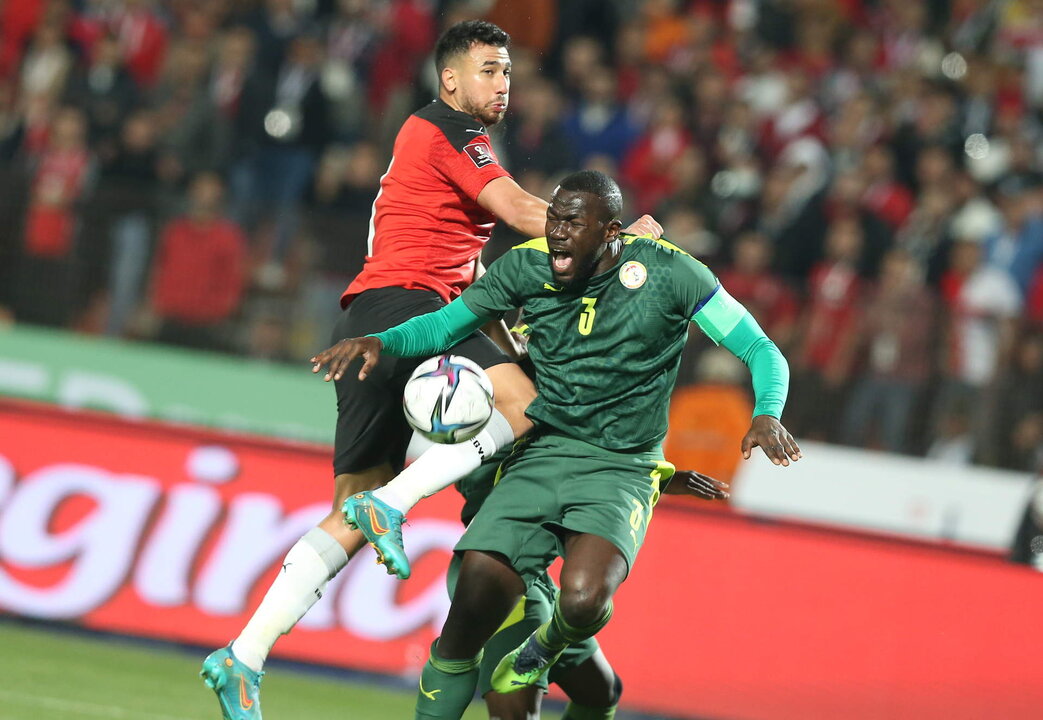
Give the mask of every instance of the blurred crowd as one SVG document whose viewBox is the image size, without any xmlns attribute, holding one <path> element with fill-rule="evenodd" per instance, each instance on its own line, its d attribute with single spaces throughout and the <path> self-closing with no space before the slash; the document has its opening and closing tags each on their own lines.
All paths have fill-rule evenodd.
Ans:
<svg viewBox="0 0 1043 720">
<path fill-rule="evenodd" d="M 371 206 L 400 122 L 438 92 L 430 52 L 440 30 L 461 19 L 488 17 L 512 34 L 513 84 L 507 120 L 493 133 L 499 156 L 524 188 L 545 197 L 563 172 L 582 167 L 602 169 L 622 181 L 630 216 L 653 212 L 672 240 L 708 263 L 787 354 L 794 374 L 786 424 L 801 437 L 1029 471 L 1043 459 L 1043 0 L 302 0 L 0 0 L 0 312 L 16 321 L 284 360 L 306 358 L 327 340 L 342 289 L 363 262 Z M 720 415 L 748 413 L 743 377 L 704 340 L 692 338 L 675 410 L 707 392 Z M 699 444 L 694 412 L 677 412 L 672 436 Z M 487 262 L 517 239 L 498 227 Z"/>
</svg>

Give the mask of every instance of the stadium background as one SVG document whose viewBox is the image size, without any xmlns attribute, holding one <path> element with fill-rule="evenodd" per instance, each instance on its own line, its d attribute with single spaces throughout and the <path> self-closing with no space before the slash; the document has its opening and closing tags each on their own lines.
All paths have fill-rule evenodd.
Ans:
<svg viewBox="0 0 1043 720">
<path fill-rule="evenodd" d="M 426 2 L 420 0 L 10 1 L 0 3 L 0 438 L 0 607 L 12 649 L 16 616 L 203 647 L 227 641 L 275 562 L 324 498 L 333 395 L 298 362 L 325 344 L 341 291 L 362 262 L 371 203 L 401 120 L 436 93 L 429 51 L 440 29 L 462 18 L 489 17 L 513 34 L 511 110 L 493 136 L 501 159 L 525 188 L 544 197 L 564 170 L 595 166 L 621 179 L 630 215 L 653 212 L 672 240 L 708 263 L 783 349 L 795 373 L 785 424 L 806 444 L 807 460 L 787 471 L 736 461 L 750 406 L 743 367 L 693 334 L 672 413 L 669 458 L 736 482 L 731 508 L 667 499 L 605 642 L 627 681 L 627 709 L 677 717 L 1030 717 L 1040 698 L 1036 574 L 1005 561 L 1017 535 L 1023 542 L 1013 555 L 1031 565 L 1042 549 L 1026 509 L 1043 455 L 1043 4 L 1035 0 L 821 0 Z M 438 572 L 455 528 L 448 497 L 426 509 L 417 524 L 431 545 L 427 572 L 399 595 L 377 573 L 364 583 L 276 648 L 286 658 L 408 678 L 442 611 Z M 63 699 L 32 673 L 0 699 L 0 717 L 25 717 L 56 702 L 67 717 L 119 716 L 119 691 L 95 703 L 82 687 Z M 259 544 L 235 515 L 250 502 L 265 506 L 272 539 L 238 575 L 221 563 Z M 518 239 L 498 228 L 486 258 L 490 260 Z M 191 678 L 178 678 L 179 695 L 202 693 Z M 239 595 L 214 598 L 227 574 Z M 331 692 L 348 702 L 361 687 L 349 684 Z M 385 636 L 358 634 L 376 618 Z"/>
</svg>

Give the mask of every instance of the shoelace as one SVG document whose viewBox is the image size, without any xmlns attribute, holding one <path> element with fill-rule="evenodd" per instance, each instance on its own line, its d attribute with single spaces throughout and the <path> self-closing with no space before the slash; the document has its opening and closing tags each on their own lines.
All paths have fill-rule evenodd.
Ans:
<svg viewBox="0 0 1043 720">
<path fill-rule="evenodd" d="M 538 643 L 534 637 L 530 637 L 515 662 L 515 671 L 521 674 L 525 674 L 534 670 L 545 664 L 550 659 L 543 649 Z"/>
</svg>

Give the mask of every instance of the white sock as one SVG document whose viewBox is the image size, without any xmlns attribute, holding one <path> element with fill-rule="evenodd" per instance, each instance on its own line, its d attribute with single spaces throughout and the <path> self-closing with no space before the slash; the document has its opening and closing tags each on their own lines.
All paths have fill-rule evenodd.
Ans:
<svg viewBox="0 0 1043 720">
<path fill-rule="evenodd" d="M 508 421 L 499 411 L 494 410 L 488 424 L 475 438 L 461 443 L 446 445 L 435 445 L 426 451 L 386 485 L 374 491 L 373 495 L 405 515 L 421 499 L 434 494 L 478 468 L 481 463 L 514 440 L 514 433 Z"/>
<path fill-rule="evenodd" d="M 279 573 L 249 621 L 232 645 L 232 651 L 239 660 L 256 672 L 260 672 L 269 652 L 280 635 L 288 633 L 313 605 L 320 599 L 327 584 L 346 564 L 349 558 L 343 547 L 328 533 L 317 526 L 304 535 L 288 552 Z"/>
</svg>

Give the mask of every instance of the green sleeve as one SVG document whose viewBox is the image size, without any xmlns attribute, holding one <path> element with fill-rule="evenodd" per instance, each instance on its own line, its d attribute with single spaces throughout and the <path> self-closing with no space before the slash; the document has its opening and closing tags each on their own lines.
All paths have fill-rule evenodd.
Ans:
<svg viewBox="0 0 1043 720">
<path fill-rule="evenodd" d="M 425 357 L 439 354 L 455 345 L 486 323 L 491 317 L 482 317 L 475 314 L 458 298 L 439 310 L 415 317 L 385 331 L 371 335 L 381 341 L 384 352 L 397 357 Z"/>
<path fill-rule="evenodd" d="M 694 258 L 686 252 L 680 251 L 673 254 L 672 273 L 672 283 L 675 296 L 680 312 L 691 318 L 713 293 L 719 285 L 718 279 L 706 265 Z"/>
<path fill-rule="evenodd" d="M 520 288 L 533 284 L 531 263 L 535 252 L 537 257 L 547 257 L 534 248 L 537 239 L 513 248 L 495 261 L 487 268 L 486 273 L 463 292 L 460 298 L 473 313 L 481 317 L 499 318 L 509 311 L 524 306 L 524 300 Z"/>
<path fill-rule="evenodd" d="M 757 322 L 740 303 L 730 296 L 722 286 L 718 285 L 714 292 L 703 301 L 692 319 L 715 344 L 722 345 L 747 365 L 751 372 L 755 399 L 754 417 L 758 415 L 769 415 L 780 419 L 788 393 L 789 371 L 787 362 L 777 347 L 764 333 Z"/>
<path fill-rule="evenodd" d="M 787 397 L 789 380 L 789 369 L 787 361 L 775 344 L 767 337 L 754 318 L 747 312 L 735 327 L 724 338 L 721 344 L 747 365 L 751 373 L 755 399 L 754 417 L 767 414 L 780 420 Z"/>
</svg>

